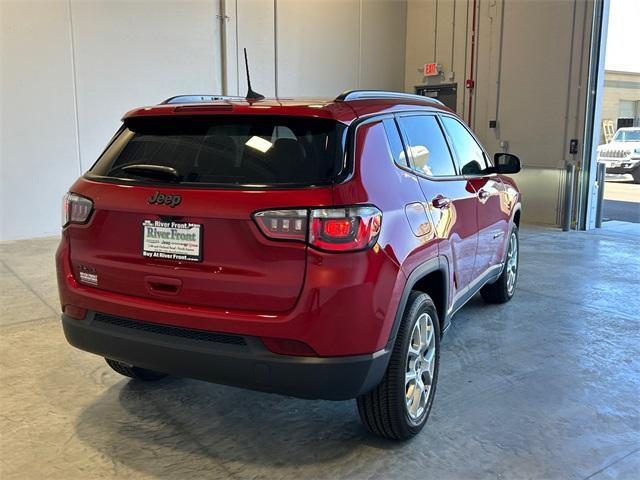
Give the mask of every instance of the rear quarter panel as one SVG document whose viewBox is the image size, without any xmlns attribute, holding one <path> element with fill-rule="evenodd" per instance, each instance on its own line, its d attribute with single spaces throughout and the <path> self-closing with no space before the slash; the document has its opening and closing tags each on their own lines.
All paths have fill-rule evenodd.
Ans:
<svg viewBox="0 0 640 480">
<path fill-rule="evenodd" d="M 398 167 L 393 160 L 383 124 L 379 118 L 355 126 L 353 153 L 354 157 L 353 175 L 349 181 L 334 187 L 334 203 L 338 205 L 361 204 L 372 204 L 383 212 L 382 227 L 378 241 L 372 251 L 377 255 L 385 255 L 393 264 L 378 272 L 378 278 L 371 278 L 371 282 L 378 282 L 373 292 L 373 301 L 376 305 L 377 314 L 371 327 L 379 330 L 377 349 L 384 348 L 388 340 L 400 299 L 408 274 L 428 259 L 438 257 L 438 246 L 433 225 L 425 210 L 423 223 L 414 228 L 410 225 L 405 207 L 416 203 L 423 204 L 424 198 L 416 177 L 412 174 Z"/>
<path fill-rule="evenodd" d="M 513 221 L 514 217 L 517 212 L 521 212 L 522 208 L 522 195 L 515 181 L 512 177 L 504 175 L 498 175 L 504 186 L 504 191 L 501 197 L 501 210 L 508 212 L 510 220 Z"/>
</svg>

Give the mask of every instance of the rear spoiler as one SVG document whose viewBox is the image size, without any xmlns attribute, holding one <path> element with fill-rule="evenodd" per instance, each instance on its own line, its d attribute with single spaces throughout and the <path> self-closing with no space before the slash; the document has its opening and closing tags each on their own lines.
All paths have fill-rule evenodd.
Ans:
<svg viewBox="0 0 640 480">
<path fill-rule="evenodd" d="M 199 103 L 207 103 L 219 101 L 241 101 L 245 100 L 244 97 L 236 96 L 207 95 L 178 95 L 167 99 L 160 103 L 161 105 L 166 104 L 176 104 Z"/>
</svg>

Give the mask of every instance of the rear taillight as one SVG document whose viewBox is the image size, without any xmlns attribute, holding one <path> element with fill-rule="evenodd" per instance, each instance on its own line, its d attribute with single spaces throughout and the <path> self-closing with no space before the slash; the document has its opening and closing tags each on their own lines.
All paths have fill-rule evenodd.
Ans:
<svg viewBox="0 0 640 480">
<path fill-rule="evenodd" d="M 352 251 L 365 249 L 374 245 L 378 237 L 381 226 L 382 214 L 377 208 L 370 206 L 353 206 L 340 208 L 320 209 L 271 210 L 254 213 L 254 219 L 263 233 L 268 237 L 273 239 L 306 241 L 309 245 L 318 249 L 328 251 Z"/>
<path fill-rule="evenodd" d="M 307 233 L 308 211 L 305 209 L 297 209 L 295 210 L 273 210 L 258 212 L 254 214 L 254 219 L 262 231 L 267 237 L 284 240 L 294 240 L 305 241 Z"/>
<path fill-rule="evenodd" d="M 351 207 L 327 209 L 320 209 L 310 210 L 309 244 L 322 250 L 335 251 L 349 251 L 366 249 L 374 245 L 380 231 L 382 215 L 377 208 L 369 206 L 362 207 Z"/>
<path fill-rule="evenodd" d="M 93 202 L 88 198 L 69 192 L 64 196 L 63 201 L 62 226 L 64 227 L 70 224 L 82 224 L 87 222 L 93 209 Z"/>
</svg>

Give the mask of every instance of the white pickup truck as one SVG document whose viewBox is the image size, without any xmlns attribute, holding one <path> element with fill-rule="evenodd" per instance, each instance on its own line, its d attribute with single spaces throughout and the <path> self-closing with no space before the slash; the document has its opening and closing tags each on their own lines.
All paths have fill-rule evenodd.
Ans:
<svg viewBox="0 0 640 480">
<path fill-rule="evenodd" d="M 631 174 L 636 184 L 640 183 L 640 127 L 620 128 L 615 134 L 610 143 L 600 145 L 597 149 L 599 162 L 605 163 L 607 173 L 618 174 Z"/>
</svg>

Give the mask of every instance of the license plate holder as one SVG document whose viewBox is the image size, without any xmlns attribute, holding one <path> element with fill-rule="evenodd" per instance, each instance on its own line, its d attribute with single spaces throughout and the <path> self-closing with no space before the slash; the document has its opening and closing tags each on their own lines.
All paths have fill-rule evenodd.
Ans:
<svg viewBox="0 0 640 480">
<path fill-rule="evenodd" d="M 184 222 L 180 222 L 151 220 L 145 220 L 142 224 L 142 256 L 150 258 L 177 261 L 202 262 L 202 225 Z"/>
</svg>

